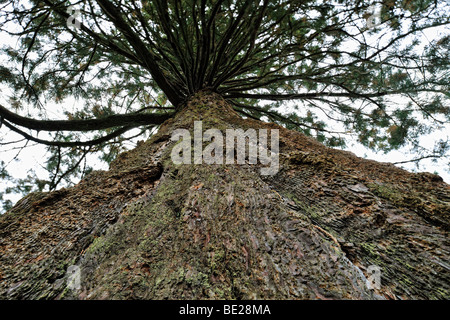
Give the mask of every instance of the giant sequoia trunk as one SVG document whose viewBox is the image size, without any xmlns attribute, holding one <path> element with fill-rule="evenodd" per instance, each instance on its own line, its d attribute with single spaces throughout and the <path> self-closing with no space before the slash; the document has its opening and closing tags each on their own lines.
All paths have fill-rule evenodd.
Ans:
<svg viewBox="0 0 450 320">
<path fill-rule="evenodd" d="M 450 299 L 449 237 L 450 188 L 440 177 L 430 174 L 413 174 L 390 165 L 362 159 L 348 152 L 331 149 L 299 133 L 271 124 L 242 118 L 218 95 L 203 90 L 192 97 L 174 119 L 166 121 L 156 135 L 133 150 L 120 155 L 106 172 L 94 172 L 74 187 L 47 193 L 33 193 L 23 199 L 11 210 L 0 218 L 0 298 L 6 299 L 264 299 Z M 171 133 L 178 128 L 193 130 L 194 120 L 203 120 L 203 129 L 261 128 L 280 129 L 279 171 L 274 175 L 261 175 L 260 164 L 175 165 L 170 157 L 172 146 Z M 70 271 L 75 267 L 80 271 L 80 287 L 69 286 Z M 378 270 L 382 282 L 374 286 L 372 270 Z"/>
</svg>

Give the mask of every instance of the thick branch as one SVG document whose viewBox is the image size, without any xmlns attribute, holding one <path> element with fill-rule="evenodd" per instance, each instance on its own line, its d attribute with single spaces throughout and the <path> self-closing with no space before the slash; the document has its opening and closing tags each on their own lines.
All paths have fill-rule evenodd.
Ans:
<svg viewBox="0 0 450 320">
<path fill-rule="evenodd" d="M 255 94 L 236 92 L 224 95 L 224 97 L 228 99 L 235 98 L 259 99 L 264 100 L 282 101 L 283 100 L 308 99 L 325 96 L 332 97 L 347 97 L 362 98 L 379 97 L 384 96 L 390 93 L 385 92 L 373 93 L 364 94 L 340 93 L 318 92 L 312 93 L 290 94 Z"/>
<path fill-rule="evenodd" d="M 5 121 L 4 123 L 6 127 L 15 132 L 21 135 L 28 140 L 33 141 L 37 143 L 50 146 L 65 147 L 91 146 L 97 145 L 108 141 L 123 134 L 128 131 L 134 127 L 123 127 L 105 136 L 93 140 L 85 141 L 72 141 L 68 142 L 60 141 L 50 141 L 37 138 L 17 128 L 9 123 Z"/>
<path fill-rule="evenodd" d="M 22 126 L 31 129 L 41 131 L 91 131 L 123 126 L 127 126 L 136 127 L 141 125 L 152 124 L 158 125 L 173 116 L 173 112 L 161 114 L 159 113 L 143 113 L 122 114 L 112 115 L 104 118 L 80 120 L 38 120 L 21 116 L 10 111 L 1 105 L 0 106 L 0 116 L 5 119 L 16 125 Z"/>
<path fill-rule="evenodd" d="M 167 80 L 159 66 L 157 64 L 153 55 L 142 41 L 139 36 L 135 34 L 127 22 L 123 18 L 118 8 L 109 1 L 107 0 L 97 0 L 97 2 L 105 13 L 122 33 L 136 52 L 137 56 L 141 59 L 144 65 L 148 70 L 157 84 L 164 92 L 174 106 L 178 107 L 182 101 L 179 95 Z"/>
</svg>

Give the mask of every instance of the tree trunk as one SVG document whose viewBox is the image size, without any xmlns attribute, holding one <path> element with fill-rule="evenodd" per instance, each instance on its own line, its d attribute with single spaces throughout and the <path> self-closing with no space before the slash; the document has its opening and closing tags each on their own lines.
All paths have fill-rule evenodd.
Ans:
<svg viewBox="0 0 450 320">
<path fill-rule="evenodd" d="M 351 299 L 450 299 L 449 237 L 450 188 L 439 176 L 427 173 L 413 174 L 387 164 L 361 159 L 349 152 L 331 149 L 302 134 L 268 123 L 242 118 L 217 94 L 202 90 L 191 98 L 181 112 L 164 123 L 157 134 L 131 151 L 122 153 L 107 172 L 94 172 L 75 186 L 49 193 L 33 193 L 21 200 L 12 210 L 0 217 L 0 298 L 5 299 Z M 174 164 L 170 155 L 175 142 L 171 140 L 172 132 L 179 127 L 193 131 L 194 120 L 201 120 L 204 129 L 280 129 L 279 171 L 273 175 L 261 175 L 261 164 Z"/>
</svg>

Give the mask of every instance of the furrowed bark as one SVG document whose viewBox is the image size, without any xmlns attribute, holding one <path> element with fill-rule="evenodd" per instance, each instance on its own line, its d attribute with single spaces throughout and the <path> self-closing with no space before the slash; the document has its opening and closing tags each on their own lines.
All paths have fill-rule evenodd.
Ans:
<svg viewBox="0 0 450 320">
<path fill-rule="evenodd" d="M 348 152 L 328 148 L 308 137 L 272 124 L 241 118 L 223 98 L 206 90 L 192 96 L 184 109 L 163 124 L 157 134 L 131 151 L 121 154 L 106 172 L 94 172 L 74 187 L 49 193 L 30 194 L 0 218 L 0 298 L 5 299 L 241 299 L 449 299 L 450 280 L 449 265 L 450 187 L 438 176 L 426 173 L 410 173 L 390 165 L 362 159 Z M 175 165 L 170 155 L 175 142 L 171 140 L 172 131 L 182 128 L 188 129 L 193 137 L 193 123 L 202 119 L 203 131 L 215 127 L 225 134 L 226 129 L 278 129 L 280 134 L 279 170 L 274 176 L 261 176 L 261 164 Z M 80 271 L 80 287 L 71 287 L 69 271 L 75 267 Z M 371 281 L 375 267 L 382 277 L 376 287 Z"/>
</svg>

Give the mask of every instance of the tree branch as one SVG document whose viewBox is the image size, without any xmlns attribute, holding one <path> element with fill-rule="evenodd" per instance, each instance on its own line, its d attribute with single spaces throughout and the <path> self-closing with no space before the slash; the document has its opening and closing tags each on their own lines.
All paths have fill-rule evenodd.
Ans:
<svg viewBox="0 0 450 320">
<path fill-rule="evenodd" d="M 156 62 L 156 58 L 148 49 L 139 36 L 135 34 L 127 22 L 123 18 L 119 9 L 108 0 L 97 0 L 97 2 L 105 13 L 111 20 L 111 21 L 124 36 L 133 48 L 137 56 L 141 58 L 144 65 L 150 73 L 157 84 L 164 92 L 175 107 L 178 107 L 182 101 L 182 99 L 169 82 Z"/>
<path fill-rule="evenodd" d="M 109 134 L 97 139 L 86 141 L 73 141 L 69 142 L 61 141 L 50 141 L 37 138 L 17 128 L 9 123 L 5 121 L 3 124 L 11 130 L 21 135 L 28 140 L 36 142 L 44 145 L 62 147 L 92 146 L 97 145 L 110 140 L 117 137 L 133 128 L 134 127 L 123 127 Z"/>
<path fill-rule="evenodd" d="M 104 118 L 80 120 L 38 120 L 21 116 L 10 111 L 1 105 L 0 106 L 0 115 L 3 119 L 15 124 L 29 129 L 41 131 L 92 131 L 122 126 L 133 127 L 149 124 L 161 124 L 166 120 L 173 116 L 174 112 L 160 114 L 162 113 L 137 113 L 112 115 Z"/>
</svg>

